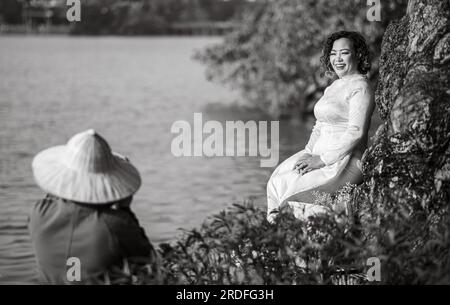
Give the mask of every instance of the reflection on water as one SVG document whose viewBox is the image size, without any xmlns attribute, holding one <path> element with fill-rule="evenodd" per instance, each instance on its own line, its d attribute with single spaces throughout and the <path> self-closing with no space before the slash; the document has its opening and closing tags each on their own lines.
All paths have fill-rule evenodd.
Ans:
<svg viewBox="0 0 450 305">
<path fill-rule="evenodd" d="M 171 141 L 175 135 L 170 133 L 171 124 L 177 120 L 193 121 L 193 112 L 203 112 L 204 120 L 268 120 L 263 115 L 231 106 L 238 98 L 236 94 L 222 87 L 205 81 L 203 67 L 190 59 L 194 50 L 215 42 L 218 38 L 151 38 L 23 37 L 0 37 L 0 246 L 0 283 L 22 283 L 35 281 L 35 264 L 31 249 L 27 228 L 27 218 L 31 205 L 45 194 L 34 185 L 30 168 L 33 155 L 49 146 L 63 144 L 75 133 L 90 128 L 95 128 L 109 141 L 113 149 L 129 157 L 142 173 L 143 185 L 136 195 L 132 206 L 147 234 L 155 244 L 173 240 L 179 233 L 178 228 L 190 228 L 198 226 L 205 217 L 250 196 L 255 196 L 257 204 L 264 204 L 265 185 L 272 168 L 259 168 L 259 157 L 236 157 L 206 158 L 202 157 L 176 158 L 170 152 Z M 302 147 L 306 141 L 307 128 L 295 120 L 280 123 L 280 161 Z"/>
</svg>

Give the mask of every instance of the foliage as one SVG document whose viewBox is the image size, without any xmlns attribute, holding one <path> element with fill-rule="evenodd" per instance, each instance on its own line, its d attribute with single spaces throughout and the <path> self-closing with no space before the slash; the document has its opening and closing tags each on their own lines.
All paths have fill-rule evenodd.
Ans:
<svg viewBox="0 0 450 305">
<path fill-rule="evenodd" d="M 73 34 L 79 34 L 100 35 L 104 34 L 135 35 L 147 35 L 166 34 L 170 33 L 170 25 L 175 22 L 220 21 L 227 21 L 238 18 L 244 7 L 252 6 L 253 4 L 243 0 L 231 0 L 227 1 L 217 0 L 137 0 L 133 1 L 115 0 L 82 0 L 81 21 L 73 24 Z M 49 21 L 53 24 L 67 24 L 66 14 L 68 7 L 65 0 L 42 0 L 38 1 L 24 0 L 1 0 L 0 5 L 0 23 L 13 24 L 23 24 L 25 15 L 23 11 L 24 7 L 30 7 L 36 10 L 49 6 L 53 14 Z M 35 20 L 36 23 L 45 23 L 44 17 L 42 20 Z"/>
<path fill-rule="evenodd" d="M 294 218 L 288 208 L 283 210 L 275 225 L 269 224 L 266 220 L 266 212 L 249 201 L 242 204 L 237 204 L 207 220 L 199 230 L 185 231 L 182 237 L 172 244 L 160 244 L 159 261 L 151 267 L 136 268 L 126 276 L 121 275 L 119 283 L 136 284 L 333 284 L 343 271 L 359 276 L 358 284 L 450 284 L 450 232 L 449 228 L 450 220 L 448 207 L 443 207 L 434 213 L 423 213 L 404 206 L 374 207 L 367 203 L 356 206 L 354 222 L 343 207 L 348 206 L 356 195 L 354 186 L 348 185 L 335 195 L 317 194 L 315 203 L 331 207 L 334 211 L 327 215 L 312 217 L 306 222 Z M 369 257 L 378 257 L 381 261 L 381 282 L 369 282 L 364 279 L 369 266 L 365 264 Z"/>
<path fill-rule="evenodd" d="M 253 8 L 244 18 L 239 28 L 225 37 L 222 43 L 209 47 L 195 56 L 208 66 L 208 78 L 228 84 L 240 90 L 246 100 L 276 117 L 294 105 L 302 112 L 311 110 L 310 103 L 315 100 L 327 84 L 327 80 L 321 76 L 320 59 L 322 43 L 330 33 L 340 30 L 355 30 L 361 32 L 366 38 L 374 58 L 378 58 L 383 33 L 389 21 L 397 17 L 403 10 L 406 4 L 404 0 L 391 1 L 381 5 L 381 22 L 371 22 L 367 20 L 367 1 L 361 0 L 329 1 L 325 0 L 280 0 L 275 1 L 264 1 L 257 9 Z M 377 61 L 374 65 L 376 74 Z"/>
<path fill-rule="evenodd" d="M 76 23 L 72 34 L 108 34 L 131 35 L 158 35 L 171 33 L 171 24 L 178 22 L 219 21 L 225 21 L 234 18 L 242 7 L 248 4 L 240 0 L 225 1 L 211 0 L 202 0 L 198 1 L 192 0 L 183 1 L 175 0 L 159 0 L 128 2 L 124 1 L 97 0 L 91 1 L 83 5 L 83 16 L 81 22 Z"/>
<path fill-rule="evenodd" d="M 17 0 L 4 0 L 0 2 L 0 24 L 2 21 L 9 24 L 17 24 L 22 22 L 22 7 L 21 3 Z"/>
<path fill-rule="evenodd" d="M 79 34 L 100 35 L 104 34 L 135 35 L 141 35 L 169 34 L 171 24 L 176 22 L 221 21 L 229 21 L 239 16 L 244 7 L 253 6 L 249 2 L 242 0 L 232 0 L 228 1 L 216 0 L 138 0 L 134 1 L 112 0 L 82 0 L 81 21 L 73 24 L 73 34 Z M 1 0 L 0 5 L 0 23 L 13 24 L 21 24 L 25 22 L 23 9 L 27 7 L 36 10 L 50 9 L 54 15 L 49 19 L 52 24 L 67 24 L 66 14 L 68 7 L 65 0 L 42 0 L 38 1 L 24 0 Z M 34 21 L 38 23 L 45 23 L 44 17 Z"/>
<path fill-rule="evenodd" d="M 168 26 L 168 24 L 163 16 L 157 14 L 154 8 L 150 6 L 145 2 L 111 2 L 107 0 L 96 0 L 83 4 L 82 16 L 81 21 L 74 24 L 72 34 L 88 34 L 93 35 L 116 34 L 128 35 L 132 34 L 136 35 L 151 34 L 160 34 L 164 32 Z"/>
</svg>

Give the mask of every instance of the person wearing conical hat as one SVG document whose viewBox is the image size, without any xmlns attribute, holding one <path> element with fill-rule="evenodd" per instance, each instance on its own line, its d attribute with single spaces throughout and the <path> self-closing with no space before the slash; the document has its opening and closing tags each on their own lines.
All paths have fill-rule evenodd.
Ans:
<svg viewBox="0 0 450 305">
<path fill-rule="evenodd" d="M 49 284 L 72 284 L 101 282 L 111 268 L 121 267 L 123 262 L 135 258 L 151 261 L 155 259 L 155 252 L 144 231 L 140 226 L 136 217 L 129 207 L 133 194 L 140 188 L 141 180 L 139 172 L 127 159 L 112 151 L 106 140 L 92 129 L 75 135 L 64 145 L 49 148 L 36 155 L 32 163 L 33 174 L 37 185 L 47 193 L 45 198 L 37 202 L 31 212 L 29 227 L 41 282 Z M 72 266 L 81 270 L 69 270 Z"/>
</svg>

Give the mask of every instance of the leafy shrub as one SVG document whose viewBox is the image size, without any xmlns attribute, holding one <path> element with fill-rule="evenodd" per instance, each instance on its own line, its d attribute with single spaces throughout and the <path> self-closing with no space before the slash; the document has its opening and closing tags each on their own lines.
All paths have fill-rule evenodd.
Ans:
<svg viewBox="0 0 450 305">
<path fill-rule="evenodd" d="M 330 214 L 310 218 L 307 222 L 294 218 L 289 208 L 282 209 L 275 225 L 269 224 L 266 220 L 266 212 L 249 201 L 236 205 L 210 218 L 197 230 L 185 231 L 177 241 L 171 244 L 161 244 L 159 250 L 159 261 L 152 266 L 133 268 L 128 267 L 127 275 L 122 273 L 116 283 L 139 284 L 330 284 L 342 281 L 341 271 L 355 273 L 360 277 L 359 284 L 435 284 L 450 283 L 450 237 L 448 208 L 432 213 L 412 212 L 410 207 L 375 208 L 367 204 L 356 207 L 354 220 L 348 217 L 345 207 L 352 203 L 354 196 L 354 186 L 348 185 L 335 195 L 317 194 L 315 203 L 335 208 Z M 381 261 L 381 282 L 369 282 L 363 279 L 369 267 L 366 263 L 369 257 L 378 257 Z"/>
</svg>

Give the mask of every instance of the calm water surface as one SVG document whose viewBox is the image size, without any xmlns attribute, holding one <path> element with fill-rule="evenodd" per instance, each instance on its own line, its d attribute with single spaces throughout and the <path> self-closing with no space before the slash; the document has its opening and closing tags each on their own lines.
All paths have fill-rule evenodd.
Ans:
<svg viewBox="0 0 450 305">
<path fill-rule="evenodd" d="M 194 51 L 219 41 L 219 38 L 132 38 L 42 37 L 9 36 L 0 38 L 0 283 L 32 283 L 36 281 L 35 266 L 27 229 L 27 219 L 31 206 L 45 194 L 34 184 L 30 167 L 32 157 L 40 151 L 54 145 L 64 144 L 73 134 L 93 127 L 107 139 L 114 150 L 129 157 L 141 172 L 143 183 L 133 202 L 132 206 L 152 243 L 171 242 L 181 232 L 177 229 L 198 227 L 204 218 L 250 196 L 255 196 L 257 204 L 264 205 L 265 184 L 269 177 L 272 168 L 261 168 L 259 157 L 219 158 L 194 157 L 186 158 L 175 158 L 170 151 L 171 141 L 176 136 L 169 131 L 175 120 L 193 121 L 193 112 L 203 112 L 203 120 L 269 120 L 254 113 L 232 105 L 241 102 L 237 94 L 221 86 L 207 82 L 204 76 L 204 67 L 191 59 Z M 303 147 L 309 132 L 307 127 L 296 121 L 287 121 L 280 124 L 280 161 Z"/>
</svg>

